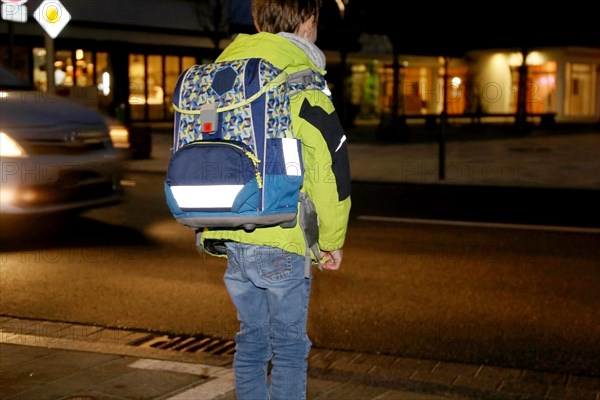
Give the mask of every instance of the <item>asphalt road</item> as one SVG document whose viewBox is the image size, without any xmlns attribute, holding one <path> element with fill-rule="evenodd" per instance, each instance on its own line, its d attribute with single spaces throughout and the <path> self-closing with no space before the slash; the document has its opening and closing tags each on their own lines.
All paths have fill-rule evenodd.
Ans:
<svg viewBox="0 0 600 400">
<path fill-rule="evenodd" d="M 568 189 L 466 185 L 423 184 L 355 181 L 353 185 L 353 214 L 357 216 L 364 214 L 387 218 L 412 218 L 529 225 L 600 228 L 600 214 L 597 209 L 600 202 L 600 190 L 586 189 Z"/>
<path fill-rule="evenodd" d="M 349 229 L 343 266 L 339 272 L 316 272 L 310 308 L 309 332 L 316 346 L 453 361 L 557 371 L 600 376 L 600 277 L 596 271 L 600 261 L 600 235 L 597 229 L 546 229 L 542 227 L 490 224 L 421 223 L 412 219 L 454 216 L 439 214 L 453 210 L 471 211 L 472 222 L 477 219 L 472 199 L 444 195 L 424 189 L 410 192 L 405 185 L 370 185 L 355 182 L 353 216 Z M 9 227 L 3 222 L 4 236 L 0 256 L 1 314 L 181 334 L 209 334 L 231 339 L 237 328 L 235 313 L 222 284 L 224 260 L 197 254 L 193 244 L 193 233 L 173 221 L 164 203 L 161 174 L 130 174 L 127 196 L 122 205 L 90 211 L 78 217 L 31 221 Z M 491 211 L 485 218 L 508 222 Z M 514 198 L 506 194 L 497 200 L 499 205 Z M 559 222 L 552 218 L 548 221 L 554 226 Z M 433 207 L 447 202 L 447 207 Z M 389 208 L 403 212 L 389 213 Z"/>
</svg>

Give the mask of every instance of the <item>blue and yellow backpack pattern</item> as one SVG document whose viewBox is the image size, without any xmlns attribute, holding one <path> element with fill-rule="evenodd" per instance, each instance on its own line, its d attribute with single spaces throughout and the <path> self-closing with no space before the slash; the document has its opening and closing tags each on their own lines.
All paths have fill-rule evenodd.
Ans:
<svg viewBox="0 0 600 400">
<path fill-rule="evenodd" d="M 206 227 L 234 228 L 239 227 L 250 230 L 258 226 L 295 226 L 299 194 L 303 181 L 303 168 L 300 141 L 294 136 L 291 127 L 290 98 L 299 91 L 311 89 L 324 90 L 326 86 L 325 78 L 316 71 L 308 70 L 289 75 L 264 59 L 251 58 L 241 60 L 194 65 L 180 75 L 174 91 L 174 132 L 172 152 L 164 185 L 168 207 L 177 221 L 184 225 L 197 230 Z"/>
</svg>

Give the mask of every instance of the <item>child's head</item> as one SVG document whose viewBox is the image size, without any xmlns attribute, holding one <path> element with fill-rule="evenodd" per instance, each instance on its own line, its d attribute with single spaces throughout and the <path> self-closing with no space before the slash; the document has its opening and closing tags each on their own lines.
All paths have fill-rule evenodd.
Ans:
<svg viewBox="0 0 600 400">
<path fill-rule="evenodd" d="M 319 12 L 322 4 L 322 0 L 252 0 L 252 14 L 255 26 L 258 31 L 273 33 L 283 32 L 296 33 L 314 42 L 316 39 L 316 35 Z"/>
</svg>

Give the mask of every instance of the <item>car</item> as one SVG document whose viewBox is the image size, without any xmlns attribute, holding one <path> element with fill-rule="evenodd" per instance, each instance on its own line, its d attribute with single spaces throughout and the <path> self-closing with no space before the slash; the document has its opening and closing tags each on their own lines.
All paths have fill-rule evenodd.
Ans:
<svg viewBox="0 0 600 400">
<path fill-rule="evenodd" d="M 0 212 L 1 217 L 58 214 L 64 212 L 80 212 L 87 209 L 117 204 L 123 201 L 124 193 L 121 183 L 123 171 L 124 157 L 113 145 L 107 120 L 104 114 L 68 99 L 50 95 L 23 82 L 7 69 L 0 66 L 0 165 L 1 169 Z"/>
</svg>

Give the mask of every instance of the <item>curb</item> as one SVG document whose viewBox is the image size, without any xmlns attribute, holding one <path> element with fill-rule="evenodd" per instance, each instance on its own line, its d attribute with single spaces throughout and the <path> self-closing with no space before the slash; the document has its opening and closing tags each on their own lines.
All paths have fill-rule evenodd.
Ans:
<svg viewBox="0 0 600 400">
<path fill-rule="evenodd" d="M 450 362 L 318 348 L 313 347 L 309 357 L 309 378 L 419 393 L 433 395 L 475 399 L 506 400 L 600 400 L 600 378 L 481 365 Z M 160 333 L 113 328 L 81 324 L 6 317 L 0 318 L 0 343 L 119 355 L 167 361 L 198 364 L 230 369 L 232 364 L 233 356 L 147 347 L 136 345 L 147 340 L 151 336 L 158 338 L 166 334 Z"/>
</svg>

